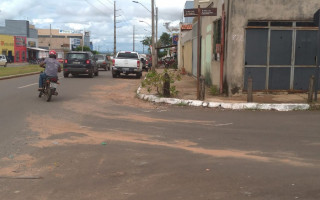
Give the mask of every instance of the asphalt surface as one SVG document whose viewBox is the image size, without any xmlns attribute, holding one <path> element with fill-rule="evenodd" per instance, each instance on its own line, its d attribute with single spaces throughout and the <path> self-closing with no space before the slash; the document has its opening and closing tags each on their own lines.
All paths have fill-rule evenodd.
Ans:
<svg viewBox="0 0 320 200">
<path fill-rule="evenodd" d="M 141 80 L 130 77 L 112 79 L 110 72 L 100 71 L 100 75 L 94 78 L 80 77 L 60 78 L 59 95 L 52 98 L 52 102 L 46 102 L 44 98 L 38 98 L 37 87 L 38 75 L 0 81 L 0 199 L 9 200 L 32 199 L 38 200 L 57 199 L 63 200 L 82 199 L 135 200 L 171 200 L 182 199 L 186 200 L 245 199 L 279 200 L 300 199 L 320 199 L 320 138 L 319 111 L 287 112 L 245 111 L 234 111 L 155 104 L 139 100 L 134 96 Z"/>
</svg>

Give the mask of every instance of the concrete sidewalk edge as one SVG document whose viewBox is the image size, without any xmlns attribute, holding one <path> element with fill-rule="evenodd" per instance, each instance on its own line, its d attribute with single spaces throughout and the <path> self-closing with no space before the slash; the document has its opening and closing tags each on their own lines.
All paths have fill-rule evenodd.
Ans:
<svg viewBox="0 0 320 200">
<path fill-rule="evenodd" d="M 20 74 L 16 75 L 12 75 L 8 76 L 0 77 L 0 80 L 3 80 L 15 78 L 27 76 L 31 75 L 40 74 L 40 72 L 31 72 L 33 73 Z"/>
<path fill-rule="evenodd" d="M 137 91 L 137 95 L 140 99 L 157 103 L 165 103 L 175 105 L 184 105 L 200 107 L 217 108 L 229 109 L 236 110 L 268 110 L 285 111 L 308 110 L 311 108 L 309 104 L 297 103 L 282 103 L 278 104 L 262 103 L 233 103 L 213 102 L 209 102 L 197 100 L 188 100 L 173 98 L 164 98 L 158 97 L 154 95 L 141 94 L 141 86 L 140 86 Z"/>
</svg>

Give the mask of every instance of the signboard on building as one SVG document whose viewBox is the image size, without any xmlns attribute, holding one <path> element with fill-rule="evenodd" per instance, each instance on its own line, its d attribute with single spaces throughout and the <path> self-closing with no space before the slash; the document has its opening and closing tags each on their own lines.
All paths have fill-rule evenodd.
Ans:
<svg viewBox="0 0 320 200">
<path fill-rule="evenodd" d="M 26 45 L 26 37 L 19 36 L 15 36 L 15 46 L 18 47 L 25 47 Z"/>
<path fill-rule="evenodd" d="M 82 34 L 83 31 L 81 30 L 63 30 L 59 29 L 59 34 Z"/>
<path fill-rule="evenodd" d="M 14 36 L 15 44 L 14 48 L 15 50 L 14 58 L 14 62 L 25 62 L 27 59 L 27 54 L 26 56 L 27 51 L 26 42 L 26 37 L 20 36 Z"/>
<path fill-rule="evenodd" d="M 184 9 L 184 17 L 194 17 L 198 16 L 198 9 Z"/>
<path fill-rule="evenodd" d="M 77 47 L 81 45 L 81 39 L 77 38 L 70 38 L 70 48 L 71 50 L 75 50 Z"/>
<path fill-rule="evenodd" d="M 202 8 L 201 10 L 201 14 L 199 15 L 204 16 L 217 16 L 217 8 Z"/>
<path fill-rule="evenodd" d="M 0 46 L 3 47 L 12 47 L 13 48 L 14 47 L 14 43 L 12 42 L 8 42 L 4 40 L 0 40 Z"/>
<path fill-rule="evenodd" d="M 200 16 L 217 16 L 217 8 L 200 8 Z M 184 17 L 197 17 L 198 15 L 198 9 L 184 9 Z"/>
<path fill-rule="evenodd" d="M 192 24 L 182 24 L 181 27 L 181 31 L 185 31 L 192 30 Z"/>
<path fill-rule="evenodd" d="M 28 47 L 36 47 L 36 42 L 34 41 L 28 41 Z"/>
<path fill-rule="evenodd" d="M 0 54 L 3 54 L 9 56 L 10 60 L 13 60 L 14 50 L 14 36 L 5 35 L 1 35 L 0 33 Z"/>
<path fill-rule="evenodd" d="M 173 34 L 172 39 L 172 43 L 173 45 L 177 45 L 178 44 L 179 36 L 178 34 Z"/>
</svg>

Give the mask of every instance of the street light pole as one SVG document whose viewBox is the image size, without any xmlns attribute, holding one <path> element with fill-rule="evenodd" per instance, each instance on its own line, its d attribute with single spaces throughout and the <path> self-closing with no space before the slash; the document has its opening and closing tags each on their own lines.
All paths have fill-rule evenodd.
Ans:
<svg viewBox="0 0 320 200">
<path fill-rule="evenodd" d="M 200 100 L 200 84 L 201 68 L 201 61 L 200 54 L 201 36 L 201 14 L 200 3 L 198 6 L 198 28 L 197 33 L 198 31 L 197 44 L 197 99 Z"/>
<path fill-rule="evenodd" d="M 317 15 L 315 16 L 319 19 L 316 19 L 318 23 L 317 26 L 318 24 L 318 33 L 317 44 L 318 42 L 317 49 L 316 65 L 315 78 L 315 91 L 314 100 L 317 101 L 318 101 L 318 97 L 319 83 L 319 74 L 320 76 L 319 72 L 320 58 L 320 10 L 319 8 Z"/>
<path fill-rule="evenodd" d="M 152 1 L 151 5 L 152 9 L 151 17 L 152 15 L 152 71 L 155 71 L 156 61 L 157 63 L 156 59 L 155 50 L 156 45 L 155 47 L 155 30 L 154 15 L 154 0 L 150 0 Z"/>
<path fill-rule="evenodd" d="M 158 7 L 156 7 L 156 43 L 155 47 L 158 47 Z M 158 48 L 155 53 L 156 53 L 156 67 L 158 64 Z"/>
<path fill-rule="evenodd" d="M 133 52 L 135 52 L 135 25 L 133 25 Z"/>
<path fill-rule="evenodd" d="M 117 18 L 116 13 L 116 1 L 114 1 L 114 50 L 113 55 L 115 59 L 115 57 L 117 52 L 116 51 L 116 16 Z"/>
<path fill-rule="evenodd" d="M 142 6 L 151 13 L 151 11 L 145 6 L 141 3 L 137 1 L 132 1 L 133 3 L 137 3 L 141 5 Z"/>
<path fill-rule="evenodd" d="M 144 23 L 148 25 L 152 28 L 152 27 L 153 26 L 148 23 L 142 20 L 141 20 L 138 22 Z"/>
<path fill-rule="evenodd" d="M 82 46 L 82 51 L 83 53 L 84 46 L 84 42 L 85 38 L 84 40 L 85 36 L 85 31 L 83 26 L 83 30 L 82 39 L 83 37 Z"/>
</svg>

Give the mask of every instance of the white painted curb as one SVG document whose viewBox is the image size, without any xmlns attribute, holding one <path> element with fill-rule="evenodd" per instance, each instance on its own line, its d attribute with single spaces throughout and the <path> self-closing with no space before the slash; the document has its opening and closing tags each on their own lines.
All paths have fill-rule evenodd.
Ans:
<svg viewBox="0 0 320 200">
<path fill-rule="evenodd" d="M 137 91 L 137 95 L 140 99 L 157 103 L 165 103 L 175 105 L 186 105 L 200 107 L 219 108 L 237 110 L 268 110 L 285 111 L 306 110 L 310 109 L 310 105 L 308 104 L 296 104 L 292 103 L 272 104 L 250 103 L 230 103 L 212 102 L 208 102 L 196 100 L 187 100 L 172 98 L 164 98 L 158 97 L 154 95 L 140 94 L 141 89 L 141 85 Z"/>
</svg>

